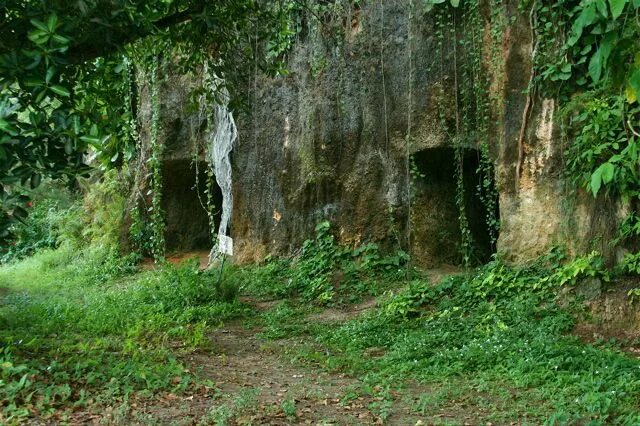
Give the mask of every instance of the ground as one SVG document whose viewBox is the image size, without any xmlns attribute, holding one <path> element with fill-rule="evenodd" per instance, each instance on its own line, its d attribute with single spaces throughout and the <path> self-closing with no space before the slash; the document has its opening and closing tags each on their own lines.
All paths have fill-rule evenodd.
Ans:
<svg viewBox="0 0 640 426">
<path fill-rule="evenodd" d="M 327 245 L 307 258 L 274 260 L 258 266 L 206 270 L 206 253 L 171 257 L 165 265 L 128 266 L 108 253 L 98 255 L 61 248 L 0 268 L 0 424 L 189 425 L 483 425 L 640 424 L 640 362 L 636 357 L 640 341 L 628 339 L 624 342 L 592 338 L 601 327 L 587 316 L 582 301 L 572 298 L 574 274 L 599 274 L 582 260 L 548 269 L 542 261 L 527 267 L 513 267 L 497 261 L 472 271 L 449 267 L 410 273 L 396 267 L 397 258 L 380 258 L 375 251 L 345 251 Z M 327 252 L 337 257 L 335 262 L 327 261 Z"/>
<path fill-rule="evenodd" d="M 211 345 L 210 351 L 191 354 L 183 360 L 194 369 L 200 369 L 201 377 L 216 384 L 210 393 L 182 396 L 170 395 L 159 402 L 132 408 L 127 412 L 105 417 L 80 413 L 74 420 L 80 422 L 91 419 L 95 424 L 111 423 L 118 424 L 165 424 L 186 425 L 202 423 L 252 425 L 287 425 L 291 424 L 334 425 L 383 424 L 382 419 L 366 407 L 373 403 L 373 398 L 357 397 L 353 400 L 344 400 L 344 393 L 357 385 L 358 380 L 347 375 L 315 369 L 292 361 L 286 354 L 294 352 L 297 345 L 304 345 L 304 339 L 285 339 L 274 342 L 263 339 L 260 335 L 261 330 L 242 320 L 235 320 L 216 330 L 209 337 Z M 344 321 L 375 305 L 376 300 L 372 299 L 347 310 L 327 309 L 312 316 L 314 321 Z M 259 302 L 245 298 L 244 302 L 253 305 L 258 312 L 264 312 L 274 306 L 273 302 Z M 411 414 L 397 412 L 396 417 L 400 424 L 416 424 Z"/>
<path fill-rule="evenodd" d="M 480 422 L 480 416 L 488 414 L 487 409 L 475 406 L 472 395 L 464 395 L 458 402 L 454 399 L 444 408 L 428 415 L 419 415 L 420 395 L 432 389 L 412 382 L 403 392 L 392 391 L 393 403 L 382 419 L 375 407 L 384 401 L 384 397 L 362 396 L 353 393 L 364 384 L 351 375 L 310 366 L 292 359 L 298 347 L 304 348 L 310 343 L 304 338 L 288 338 L 272 341 L 261 336 L 262 329 L 245 320 L 234 320 L 209 335 L 211 351 L 193 353 L 183 360 L 194 369 L 200 369 L 202 379 L 210 380 L 215 386 L 208 392 L 182 396 L 170 395 L 163 396 L 160 401 L 150 401 L 129 407 L 125 411 L 108 409 L 106 416 L 83 413 L 77 415 L 72 422 L 100 424 L 160 424 L 183 425 L 211 424 L 248 425 L 420 425 L 451 424 L 471 425 L 492 423 Z M 338 325 L 375 307 L 375 298 L 345 309 L 326 308 L 310 315 L 307 320 Z M 244 302 L 252 305 L 257 312 L 265 312 L 274 307 L 275 302 L 262 302 L 245 298 Z M 455 267 L 428 271 L 432 275 L 439 276 Z M 379 356 L 375 348 L 365 354 L 371 357 Z"/>
</svg>

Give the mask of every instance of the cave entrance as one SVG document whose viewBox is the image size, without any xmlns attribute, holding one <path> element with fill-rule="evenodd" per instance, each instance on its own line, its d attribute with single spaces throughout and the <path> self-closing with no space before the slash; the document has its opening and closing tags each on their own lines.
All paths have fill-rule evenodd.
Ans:
<svg viewBox="0 0 640 426">
<path fill-rule="evenodd" d="M 209 250 L 212 244 L 209 220 L 205 207 L 207 200 L 206 189 L 208 177 L 206 172 L 209 166 L 204 160 L 197 163 L 197 180 L 196 177 L 196 164 L 186 159 L 164 161 L 162 169 L 163 183 L 162 206 L 165 216 L 166 223 L 165 232 L 165 241 L 167 252 L 181 252 L 201 250 Z M 215 225 L 219 225 L 222 202 L 222 193 L 214 178 L 213 185 L 213 203 L 215 207 L 214 220 Z"/>
<path fill-rule="evenodd" d="M 420 151 L 414 154 L 414 164 L 418 173 L 414 180 L 414 195 L 412 213 L 412 223 L 413 233 L 412 246 L 413 254 L 419 263 L 428 266 L 433 266 L 444 263 L 457 264 L 462 263 L 459 212 L 456 202 L 456 158 L 454 148 L 439 147 Z M 463 149 L 463 178 L 465 210 L 473 242 L 471 263 L 480 264 L 488 262 L 496 250 L 495 243 L 492 239 L 489 222 L 490 218 L 499 218 L 498 201 L 495 200 L 495 211 L 490 211 L 482 200 L 477 188 L 482 181 L 482 175 L 478 170 L 480 162 L 480 153 L 475 149 Z"/>
</svg>

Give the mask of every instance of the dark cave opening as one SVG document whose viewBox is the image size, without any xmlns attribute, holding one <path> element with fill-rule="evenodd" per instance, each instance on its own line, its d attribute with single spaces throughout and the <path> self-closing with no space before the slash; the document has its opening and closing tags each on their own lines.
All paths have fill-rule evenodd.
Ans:
<svg viewBox="0 0 640 426">
<path fill-rule="evenodd" d="M 457 187 L 456 182 L 456 155 L 454 148 L 439 147 L 419 151 L 414 156 L 415 171 L 418 173 L 414 180 L 414 198 L 412 212 L 412 225 L 415 229 L 412 245 L 414 256 L 422 257 L 422 263 L 429 264 L 445 263 L 458 264 L 462 261 L 461 252 L 461 238 L 459 212 L 456 202 Z M 496 251 L 490 226 L 490 220 L 499 218 L 498 200 L 495 198 L 495 208 L 487 208 L 479 193 L 478 186 L 482 183 L 483 175 L 479 170 L 480 154 L 477 149 L 464 149 L 462 159 L 464 198 L 465 211 L 473 243 L 471 263 L 482 264 L 488 262 Z"/>
<path fill-rule="evenodd" d="M 196 175 L 196 163 L 186 159 L 165 161 L 162 168 L 163 184 L 163 191 L 162 206 L 165 216 L 165 240 L 167 252 L 179 252 L 210 249 L 212 244 L 209 220 L 206 209 L 207 198 L 206 191 L 208 178 L 207 173 L 208 165 L 205 161 L 198 162 Z M 214 212 L 214 224 L 218 225 L 220 221 L 222 198 L 221 191 L 214 179 L 212 183 Z"/>
</svg>

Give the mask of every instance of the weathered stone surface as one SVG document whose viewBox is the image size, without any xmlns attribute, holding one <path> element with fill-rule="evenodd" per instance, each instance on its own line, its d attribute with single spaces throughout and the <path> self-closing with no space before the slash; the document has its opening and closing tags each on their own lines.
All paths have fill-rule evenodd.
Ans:
<svg viewBox="0 0 640 426">
<path fill-rule="evenodd" d="M 259 261 L 268 254 L 291 254 L 310 236 L 319 220 L 331 220 L 342 243 L 354 244 L 375 241 L 388 248 L 405 248 L 422 266 L 459 262 L 459 233 L 452 164 L 429 161 L 453 145 L 443 126 L 455 116 L 453 39 L 447 36 L 440 56 L 433 23 L 418 1 L 411 10 L 405 0 L 365 1 L 345 17 L 326 17 L 325 25 L 306 29 L 287 56 L 289 75 L 272 79 L 256 73 L 246 89 L 251 107 L 237 114 L 239 139 L 232 155 L 234 194 L 234 211 L 230 230 L 236 244 L 236 262 Z M 512 0 L 507 6 L 507 23 L 502 42 L 502 61 L 493 70 L 491 94 L 499 100 L 493 104 L 492 146 L 499 192 L 501 232 L 497 248 L 509 258 L 520 262 L 548 252 L 553 245 L 565 240 L 571 249 L 582 251 L 592 248 L 591 240 L 603 242 L 616 219 L 616 205 L 604 215 L 595 214 L 594 203 L 582 196 L 572 196 L 562 178 L 562 145 L 553 122 L 559 108 L 553 99 L 527 99 L 523 93 L 530 81 L 532 44 L 528 16 L 517 10 L 519 2 Z M 161 142 L 167 146 L 166 161 L 180 163 L 201 155 L 205 141 L 206 117 L 188 110 L 188 92 L 200 81 L 198 76 L 176 76 L 170 69 L 161 88 L 162 118 Z M 177 236 L 182 228 L 187 237 L 169 236 L 169 243 L 185 249 L 193 246 L 199 232 L 189 234 L 189 229 L 200 228 L 187 219 L 192 210 L 187 214 L 168 213 L 168 228 Z M 485 212 L 469 194 L 465 201 L 475 239 L 485 248 L 478 260 L 487 260 L 487 235 L 482 235 Z M 143 150 L 148 139 L 149 107 L 148 90 L 142 82 L 141 107 Z M 415 154 L 425 178 L 414 183 L 412 199 L 407 154 Z M 466 194 L 474 193 L 474 171 L 465 169 Z M 189 203 L 169 202 L 169 210 Z M 168 183 L 168 191 L 179 191 Z"/>
<path fill-rule="evenodd" d="M 411 60 L 408 41 L 409 10 L 405 1 L 384 1 L 384 12 L 378 3 L 367 2 L 362 9 L 354 12 L 343 34 L 326 34 L 321 27 L 313 30 L 295 46 L 289 57 L 289 76 L 274 79 L 258 78 L 251 93 L 254 109 L 239 118 L 240 140 L 234 155 L 235 212 L 232 231 L 241 244 L 240 256 L 242 260 L 254 260 L 265 252 L 290 253 L 312 235 L 315 223 L 327 218 L 335 224 L 341 241 L 355 244 L 371 241 L 406 247 L 409 187 L 406 155 L 428 148 L 447 146 L 449 142 L 439 124 L 436 106 L 440 77 L 434 70 L 444 64 L 445 72 L 450 72 L 451 62 L 441 64 L 440 58 L 433 55 L 436 49 L 432 22 L 424 18 L 418 6 L 412 10 Z M 459 234 L 456 224 L 457 214 L 451 208 L 451 193 L 444 194 L 445 200 L 437 201 L 440 193 L 418 194 L 412 210 L 412 249 L 423 264 L 452 261 Z M 412 124 L 410 145 L 406 143 L 410 111 Z M 260 248 L 255 255 L 251 249 Z"/>
<path fill-rule="evenodd" d="M 204 207 L 206 203 L 205 187 L 204 156 L 205 133 L 207 118 L 204 112 L 194 112 L 190 107 L 190 96 L 193 89 L 199 85 L 199 76 L 189 74 L 180 75 L 168 66 L 159 66 L 159 131 L 157 143 L 163 147 L 163 161 L 161 174 L 163 182 L 161 205 L 165 218 L 165 237 L 168 252 L 207 248 L 211 245 L 207 213 Z M 120 244 L 125 250 L 130 249 L 129 230 L 132 222 L 131 211 L 137 204 L 144 216 L 151 205 L 151 195 L 148 191 L 148 181 L 150 173 L 148 162 L 151 150 L 151 134 L 152 110 L 150 84 L 150 76 L 141 70 L 137 76 L 139 91 L 139 123 L 140 155 L 132 166 L 135 176 L 120 232 Z M 218 207 L 220 199 L 218 188 L 214 187 L 214 198 Z"/>
<path fill-rule="evenodd" d="M 500 193 L 500 215 L 501 229 L 498 247 L 507 259 L 518 262 L 528 261 L 546 253 L 554 246 L 562 246 L 572 254 L 598 250 L 610 259 L 621 254 L 614 252 L 610 243 L 623 215 L 620 207 L 615 201 L 600 199 L 596 201 L 564 178 L 564 151 L 566 147 L 559 134 L 556 118 L 561 106 L 553 99 L 543 99 L 536 95 L 529 97 L 525 94 L 531 81 L 533 48 L 529 17 L 517 10 L 518 2 L 509 1 L 508 14 L 514 18 L 504 34 L 504 67 L 501 71 L 502 75 L 494 79 L 501 81 L 500 98 L 504 100 L 501 112 L 497 112 L 501 126 L 496 133 L 499 138 L 496 161 L 498 186 Z"/>
</svg>

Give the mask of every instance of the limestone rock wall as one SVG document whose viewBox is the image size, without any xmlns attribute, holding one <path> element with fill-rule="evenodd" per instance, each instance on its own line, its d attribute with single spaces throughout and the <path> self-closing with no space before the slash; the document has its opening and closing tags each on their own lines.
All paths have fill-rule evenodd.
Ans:
<svg viewBox="0 0 640 426">
<path fill-rule="evenodd" d="M 423 266 L 458 262 L 459 233 L 452 170 L 449 164 L 452 143 L 443 126 L 442 110 L 450 121 L 455 114 L 455 62 L 450 48 L 438 49 L 435 24 L 418 1 L 410 8 L 407 0 L 363 1 L 341 18 L 327 18 L 325 24 L 307 28 L 287 56 L 289 75 L 272 78 L 256 73 L 245 89 L 250 108 L 236 113 L 240 138 L 232 154 L 234 193 L 234 211 L 230 230 L 236 244 L 236 262 L 258 261 L 270 254 L 292 254 L 312 233 L 320 220 L 331 220 L 342 243 L 355 244 L 376 241 L 389 248 L 409 248 L 413 257 Z M 571 196 L 562 178 L 562 147 L 553 122 L 559 106 L 551 99 L 527 99 L 523 92 L 530 80 L 532 41 L 527 15 L 517 10 L 519 1 L 512 0 L 505 11 L 510 18 L 502 38 L 502 65 L 494 70 L 492 91 L 502 100 L 493 105 L 491 152 L 495 163 L 500 202 L 501 232 L 497 248 L 513 260 L 526 260 L 547 252 L 556 242 L 567 241 L 577 250 L 585 250 L 592 235 L 601 235 L 611 225 L 594 214 L 594 206 L 585 198 Z M 206 116 L 188 110 L 187 94 L 199 76 L 176 76 L 170 69 L 160 91 L 163 104 L 161 140 L 167 145 L 167 162 L 190 160 L 205 142 Z M 406 154 L 415 154 L 424 177 L 412 187 Z M 181 221 L 168 226 L 175 232 L 194 228 L 187 215 L 173 214 Z M 468 216 L 487 214 L 477 207 L 479 201 L 469 197 L 466 201 Z M 148 120 L 148 95 L 142 90 L 142 120 Z M 475 176 L 470 168 L 465 174 L 469 192 L 473 192 Z"/>
<path fill-rule="evenodd" d="M 253 109 L 238 118 L 240 140 L 233 156 L 235 197 L 236 202 L 233 229 L 239 244 L 239 258 L 252 261 L 266 252 L 288 253 L 298 248 L 303 240 L 310 237 L 317 222 L 327 219 L 334 223 L 343 242 L 356 244 L 368 241 L 381 241 L 396 245 L 405 243 L 408 193 L 406 162 L 406 137 L 409 115 L 409 85 L 412 90 L 411 102 L 414 127 L 410 152 L 447 143 L 436 122 L 434 90 L 437 79 L 433 69 L 441 60 L 433 55 L 436 50 L 432 24 L 419 13 L 418 6 L 413 10 L 411 51 L 412 73 L 409 81 L 409 14 L 406 1 L 385 1 L 383 6 L 367 1 L 362 9 L 353 9 L 347 25 L 334 22 L 314 28 L 298 42 L 289 56 L 289 75 L 273 79 L 258 76 L 250 93 Z M 424 250 L 425 239 L 419 238 L 415 248 Z"/>
<path fill-rule="evenodd" d="M 624 217 L 621 207 L 614 201 L 601 197 L 597 201 L 583 191 L 576 188 L 564 178 L 563 152 L 567 143 L 561 139 L 556 119 L 561 107 L 557 100 L 542 98 L 536 95 L 529 97 L 525 93 L 531 79 L 533 43 L 529 17 L 518 10 L 518 2 L 511 1 L 506 12 L 512 19 L 504 34 L 503 45 L 504 67 L 501 71 L 501 98 L 505 101 L 498 113 L 500 125 L 496 132 L 497 142 L 497 182 L 500 193 L 501 229 L 498 245 L 500 251 L 509 259 L 519 262 L 530 260 L 547 253 L 553 246 L 561 246 L 574 255 L 597 249 L 610 259 L 621 255 L 614 252 L 610 244 L 618 224 Z"/>
</svg>

